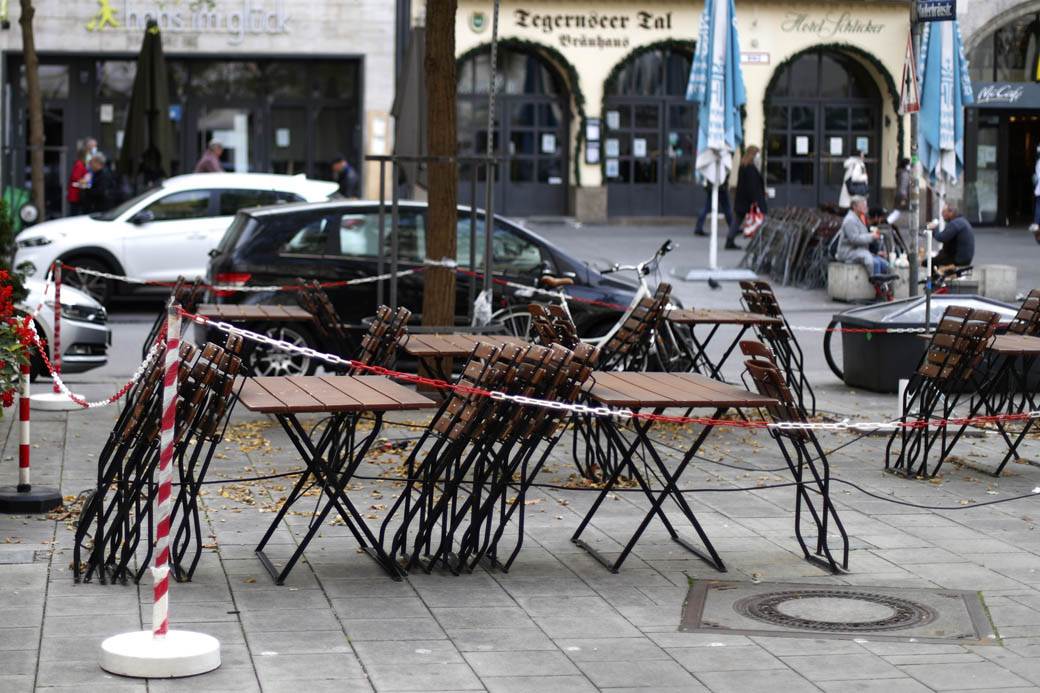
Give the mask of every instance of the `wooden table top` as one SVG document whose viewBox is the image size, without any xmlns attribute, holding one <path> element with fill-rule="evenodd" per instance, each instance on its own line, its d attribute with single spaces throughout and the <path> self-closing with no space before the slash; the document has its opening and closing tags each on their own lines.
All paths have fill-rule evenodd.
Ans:
<svg viewBox="0 0 1040 693">
<path fill-rule="evenodd" d="M 1002 334 L 996 336 L 988 350 L 1004 355 L 1016 355 L 1035 356 L 1040 355 L 1040 337 L 1029 336 L 1014 334 Z"/>
<path fill-rule="evenodd" d="M 462 334 L 409 334 L 406 342 L 403 347 L 405 352 L 418 358 L 451 357 L 468 357 L 478 342 L 482 342 L 496 346 L 511 344 L 525 346 L 529 343 L 522 338 L 496 335 Z"/>
<path fill-rule="evenodd" d="M 283 376 L 247 378 L 239 395 L 241 403 L 252 411 L 267 413 L 284 414 L 323 412 L 384 411 L 426 409 L 437 407 L 436 402 L 383 376 L 359 376 L 332 375 L 328 376 Z"/>
<path fill-rule="evenodd" d="M 587 391 L 592 398 L 608 406 L 639 408 L 673 407 L 722 408 L 763 407 L 776 402 L 772 399 L 698 374 L 688 373 L 640 372 L 604 372 L 598 371 L 592 374 L 592 384 Z"/>
<path fill-rule="evenodd" d="M 782 324 L 782 319 L 746 311 L 736 311 L 701 309 L 674 309 L 667 312 L 665 316 L 667 320 L 673 323 L 691 325 L 706 324 L 729 325 L 763 325 Z"/>
<path fill-rule="evenodd" d="M 197 314 L 208 318 L 232 322 L 247 321 L 309 321 L 313 319 L 313 315 L 298 305 L 228 304 L 200 304 L 196 310 Z"/>
</svg>

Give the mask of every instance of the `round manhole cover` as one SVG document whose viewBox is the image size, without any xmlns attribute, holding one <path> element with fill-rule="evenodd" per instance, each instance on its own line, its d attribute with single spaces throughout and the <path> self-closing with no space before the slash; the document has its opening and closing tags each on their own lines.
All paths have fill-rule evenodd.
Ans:
<svg viewBox="0 0 1040 693">
<path fill-rule="evenodd" d="M 736 602 L 733 607 L 737 613 L 759 621 L 801 630 L 839 632 L 848 631 L 863 632 L 897 630 L 928 624 L 937 618 L 937 613 L 928 606 L 902 598 L 875 593 L 839 590 L 786 590 L 750 596 Z"/>
</svg>

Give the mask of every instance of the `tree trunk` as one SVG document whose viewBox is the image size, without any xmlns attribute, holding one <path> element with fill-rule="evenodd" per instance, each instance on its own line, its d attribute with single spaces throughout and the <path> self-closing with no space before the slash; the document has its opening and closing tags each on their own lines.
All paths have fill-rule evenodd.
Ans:
<svg viewBox="0 0 1040 693">
<path fill-rule="evenodd" d="M 35 47 L 33 26 L 34 8 L 31 0 L 20 0 L 21 10 L 20 24 L 22 32 L 23 49 L 26 77 L 29 120 L 29 138 L 28 143 L 30 155 L 32 199 L 39 212 L 41 221 L 44 217 L 45 205 L 44 174 L 44 141 L 43 104 L 39 81 L 39 62 Z"/>
<path fill-rule="evenodd" d="M 426 110 L 429 156 L 455 157 L 457 147 L 456 124 L 456 85 L 455 24 L 457 0 L 428 0 L 426 7 L 426 34 L 424 64 L 426 75 Z M 445 163 L 433 162 L 428 166 L 428 208 L 426 238 L 426 256 L 432 260 L 455 259 L 457 250 L 457 168 L 454 160 Z M 422 313 L 424 325 L 453 326 L 455 313 L 455 273 L 451 268 L 429 267 L 425 272 L 425 284 Z"/>
</svg>

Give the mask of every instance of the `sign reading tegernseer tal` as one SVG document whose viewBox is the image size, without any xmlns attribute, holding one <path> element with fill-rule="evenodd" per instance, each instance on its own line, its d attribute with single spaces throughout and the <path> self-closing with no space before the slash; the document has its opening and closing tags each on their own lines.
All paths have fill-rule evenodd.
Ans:
<svg viewBox="0 0 1040 693">
<path fill-rule="evenodd" d="M 917 18 L 919 22 L 947 21 L 956 19 L 956 0 L 917 0 Z"/>
</svg>

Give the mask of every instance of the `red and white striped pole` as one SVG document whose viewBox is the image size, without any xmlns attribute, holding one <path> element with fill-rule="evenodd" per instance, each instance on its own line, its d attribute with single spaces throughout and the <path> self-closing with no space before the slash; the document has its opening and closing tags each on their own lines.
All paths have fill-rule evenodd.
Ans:
<svg viewBox="0 0 1040 693">
<path fill-rule="evenodd" d="M 168 309 L 166 350 L 164 371 L 157 496 L 155 503 L 155 516 L 157 520 L 153 573 L 154 583 L 154 597 L 152 623 L 153 634 L 157 638 L 163 638 L 168 634 L 169 588 L 169 547 L 170 517 L 172 506 L 172 463 L 175 445 L 180 339 L 180 315 L 176 307 L 172 306 Z"/>
<path fill-rule="evenodd" d="M 173 456 L 175 451 L 181 316 L 179 307 L 171 304 L 168 308 L 161 416 L 160 446 L 154 514 L 156 525 L 154 564 L 151 570 L 154 582 L 153 596 L 152 631 L 129 632 L 110 637 L 102 643 L 100 665 L 105 670 L 119 675 L 148 678 L 170 678 L 197 675 L 217 668 L 220 664 L 220 644 L 214 637 L 199 633 L 169 629 L 169 541 L 172 498 Z"/>
<path fill-rule="evenodd" d="M 54 318 L 53 333 L 51 349 L 51 360 L 56 374 L 61 375 L 61 295 L 62 273 L 62 262 L 59 260 L 54 263 L 53 271 L 55 292 L 54 303 Z M 52 385 L 54 394 L 62 394 L 60 389 L 56 382 Z"/>
<path fill-rule="evenodd" d="M 29 354 L 26 354 L 26 361 L 20 366 L 18 403 L 19 415 L 19 435 L 18 480 L 16 485 L 0 487 L 0 513 L 16 513 L 20 514 L 49 512 L 62 505 L 62 497 L 57 487 L 31 486 L 30 466 L 30 371 Z"/>
<path fill-rule="evenodd" d="M 27 359 L 20 367 L 19 412 L 19 472 L 17 490 L 21 492 L 31 491 L 30 467 L 30 365 Z"/>
</svg>

